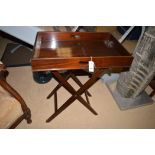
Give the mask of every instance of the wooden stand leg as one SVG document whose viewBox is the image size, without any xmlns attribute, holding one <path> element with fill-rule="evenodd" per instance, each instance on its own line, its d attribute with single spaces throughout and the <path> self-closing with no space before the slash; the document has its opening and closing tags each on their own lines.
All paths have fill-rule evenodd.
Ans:
<svg viewBox="0 0 155 155">
<path fill-rule="evenodd" d="M 83 86 L 83 85 L 79 79 L 73 74 L 71 74 L 72 79 L 77 83 L 80 87 Z M 87 95 L 91 97 L 92 95 L 88 92 L 90 91 L 86 90 Z"/>
<path fill-rule="evenodd" d="M 70 75 L 67 75 L 65 79 L 67 80 L 71 77 L 81 88 L 82 84 L 78 78 L 73 74 L 68 74 Z M 47 99 L 48 99 L 53 96 L 54 92 L 58 91 L 58 89 L 60 89 L 62 85 L 60 82 L 52 91 L 47 97 Z M 91 97 L 91 93 L 90 95 L 89 91 L 86 90 L 87 94 L 87 95 Z"/>
<path fill-rule="evenodd" d="M 54 102 L 55 106 L 54 104 L 55 111 L 56 113 L 58 104 L 57 101 L 57 91 L 61 88 L 62 84 L 60 82 L 52 91 L 47 97 L 48 100 L 51 96 L 52 98 L 53 93 L 54 95 Z M 70 73 L 66 76 L 65 80 L 66 78 L 66 82 L 69 78 L 72 78 L 81 88 L 82 84 L 80 81 L 74 74 Z M 90 92 L 86 90 L 85 93 L 86 100 L 89 105 L 90 105 L 89 98 L 87 97 L 92 95 L 89 93 Z"/>
<path fill-rule="evenodd" d="M 74 91 L 76 90 L 59 74 L 59 72 L 55 71 L 52 72 L 56 80 L 58 80 L 59 83 L 62 83 L 63 87 L 64 87 L 72 94 L 73 94 L 57 111 L 45 121 L 48 122 L 49 122 L 57 116 L 70 105 L 77 99 L 86 107 L 93 113 L 96 115 L 98 114 L 94 111 L 94 109 L 79 95 L 81 95 L 95 83 L 101 75 L 105 73 L 103 70 L 99 70 L 95 72 L 92 76 L 85 84 L 80 87 L 78 91 Z"/>
<path fill-rule="evenodd" d="M 85 91 L 85 96 L 88 104 L 90 105 L 90 102 L 88 97 L 88 93 L 86 92 Z"/>
<path fill-rule="evenodd" d="M 60 82 L 52 91 L 47 97 L 47 99 L 48 99 L 53 96 L 53 94 L 57 91 L 59 90 L 57 89 L 60 89 L 62 85 Z M 68 80 L 70 78 L 70 74 L 68 75 L 67 75 L 65 79 Z"/>
</svg>

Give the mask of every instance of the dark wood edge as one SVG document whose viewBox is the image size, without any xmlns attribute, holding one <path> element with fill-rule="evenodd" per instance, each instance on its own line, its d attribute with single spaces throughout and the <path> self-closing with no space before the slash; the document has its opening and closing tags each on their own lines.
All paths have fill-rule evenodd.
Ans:
<svg viewBox="0 0 155 155">
<path fill-rule="evenodd" d="M 32 65 L 32 70 L 35 71 L 43 71 L 52 70 L 50 71 L 57 70 L 66 70 L 83 69 L 88 69 L 88 62 L 90 59 L 90 57 L 75 57 L 71 58 L 58 58 L 40 59 L 33 59 L 31 63 Z M 97 67 L 98 68 L 119 68 L 130 67 L 133 59 L 133 57 L 129 56 L 122 56 L 112 57 L 107 56 L 109 57 L 96 57 L 92 59 Z"/>
<path fill-rule="evenodd" d="M 107 32 L 61 32 L 45 31 L 39 31 L 37 34 L 37 42 L 44 40 L 50 41 L 52 40 L 51 36 L 53 36 L 55 40 L 60 41 L 66 41 L 64 40 L 68 41 L 71 40 L 69 41 L 80 40 L 90 40 L 95 37 L 96 39 L 98 38 L 102 39 L 100 38 L 104 38 L 111 39 L 109 38 L 113 35 L 111 33 Z M 72 36 L 77 35 L 83 35 L 79 38 L 73 38 L 70 36 L 74 35 Z M 90 37 L 92 38 L 90 38 L 86 35 L 88 35 L 90 34 L 94 35 L 93 34 L 95 35 Z"/>
<path fill-rule="evenodd" d="M 46 61 L 47 60 L 57 60 L 58 59 L 63 60 L 67 59 L 65 60 L 71 59 L 75 59 L 73 60 L 79 59 L 83 59 L 90 60 L 92 57 L 92 60 L 97 59 L 110 59 L 125 58 L 132 58 L 133 60 L 133 56 L 131 55 L 127 55 L 125 56 L 104 56 L 96 57 L 98 56 L 94 57 L 93 56 L 91 57 L 92 56 L 78 57 L 60 57 L 46 58 L 34 58 L 30 61 L 37 60 L 42 60 L 40 61 L 44 60 Z"/>
<path fill-rule="evenodd" d="M 112 34 L 109 32 L 61 32 L 47 31 L 38 31 L 37 34 L 39 36 L 44 34 L 48 35 L 46 34 L 102 34 L 111 36 Z"/>
<path fill-rule="evenodd" d="M 39 51 L 38 52 L 38 48 L 37 43 L 40 42 L 39 32 L 38 31 L 35 39 L 35 41 L 33 49 L 33 54 L 34 52 L 33 57 L 38 57 L 36 56 Z"/>
</svg>

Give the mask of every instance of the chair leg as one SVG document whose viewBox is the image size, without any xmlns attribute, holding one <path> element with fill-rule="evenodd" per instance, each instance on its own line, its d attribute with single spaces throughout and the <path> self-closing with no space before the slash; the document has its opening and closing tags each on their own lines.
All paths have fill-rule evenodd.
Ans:
<svg viewBox="0 0 155 155">
<path fill-rule="evenodd" d="M 28 110 L 23 112 L 25 113 L 17 119 L 9 128 L 10 129 L 14 129 L 25 119 L 29 125 L 32 121 L 31 118 L 31 112 L 29 108 L 26 109 Z"/>
<path fill-rule="evenodd" d="M 15 129 L 25 118 L 24 114 L 18 118 L 9 128 L 10 129 Z"/>
<path fill-rule="evenodd" d="M 31 123 L 32 122 L 31 117 L 31 112 L 29 108 L 27 106 L 25 102 L 21 96 L 20 96 L 18 92 L 9 85 L 6 80 L 0 80 L 0 85 L 14 97 L 18 100 L 21 105 L 22 111 L 23 109 L 24 117 L 27 121 L 27 123 Z"/>
<path fill-rule="evenodd" d="M 24 117 L 26 120 L 28 124 L 32 123 L 31 114 L 31 112 L 29 108 L 27 107 L 26 111 L 25 108 L 23 112 L 24 112 Z"/>
</svg>

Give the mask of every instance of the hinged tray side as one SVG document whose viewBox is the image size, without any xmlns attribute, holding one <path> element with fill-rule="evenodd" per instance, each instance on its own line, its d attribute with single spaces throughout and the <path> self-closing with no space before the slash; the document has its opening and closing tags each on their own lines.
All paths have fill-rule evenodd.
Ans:
<svg viewBox="0 0 155 155">
<path fill-rule="evenodd" d="M 54 70 L 66 70 L 83 69 L 88 69 L 88 61 L 90 61 L 90 57 L 75 57 L 73 58 L 59 58 L 45 59 L 47 58 L 41 59 L 33 59 L 32 62 L 32 67 L 33 71 L 37 71 Z M 95 68 L 129 68 L 132 62 L 133 58 L 130 56 L 123 56 L 118 57 L 97 57 L 93 58 L 93 60 L 95 64 Z"/>
</svg>

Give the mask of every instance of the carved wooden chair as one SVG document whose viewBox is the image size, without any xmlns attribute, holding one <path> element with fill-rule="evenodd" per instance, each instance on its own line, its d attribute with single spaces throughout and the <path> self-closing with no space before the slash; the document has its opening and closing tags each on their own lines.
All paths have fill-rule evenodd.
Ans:
<svg viewBox="0 0 155 155">
<path fill-rule="evenodd" d="M 9 74 L 4 65 L 0 62 L 0 128 L 16 128 L 19 123 L 25 119 L 26 119 L 27 123 L 31 123 L 31 112 L 29 108 L 27 106 L 25 102 L 21 96 L 20 96 L 16 90 L 15 90 L 7 83 L 6 78 L 8 75 Z"/>
</svg>

